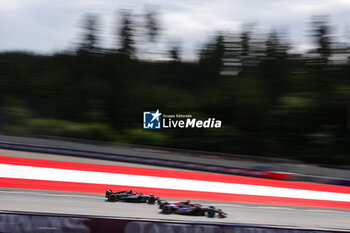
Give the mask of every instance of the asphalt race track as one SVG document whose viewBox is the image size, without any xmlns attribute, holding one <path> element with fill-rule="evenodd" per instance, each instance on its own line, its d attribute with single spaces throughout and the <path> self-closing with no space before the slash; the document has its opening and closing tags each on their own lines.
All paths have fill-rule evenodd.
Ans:
<svg viewBox="0 0 350 233">
<path fill-rule="evenodd" d="M 103 195 L 97 196 L 89 196 L 73 194 L 54 194 L 31 192 L 0 190 L 0 211 L 16 211 L 46 213 L 71 214 L 76 214 L 84 216 L 96 216 L 141 219 L 175 221 L 192 221 L 215 222 L 238 223 L 266 225 L 274 226 L 316 229 L 341 230 L 350 230 L 350 211 L 342 210 L 315 209 L 284 207 L 255 206 L 226 204 L 216 204 L 215 206 L 222 209 L 228 213 L 228 217 L 223 219 L 217 218 L 212 219 L 202 216 L 161 215 L 157 205 L 151 205 L 143 203 L 124 203 L 120 202 L 112 203 L 106 202 Z"/>
<path fill-rule="evenodd" d="M 55 191 L 28 191 L 24 189 L 0 188 L 0 212 L 14 211 L 25 212 L 69 214 L 74 214 L 84 216 L 98 216 L 114 218 L 120 218 L 168 221 L 189 222 L 219 222 L 232 223 L 253 224 L 286 227 L 314 229 L 343 230 L 350 232 L 350 209 L 332 209 L 305 207 L 286 207 L 270 206 L 254 204 L 239 204 L 223 202 L 216 204 L 210 204 L 222 209 L 228 214 L 228 218 L 222 219 L 216 218 L 212 219 L 202 216 L 161 215 L 157 205 L 152 205 L 141 203 L 110 203 L 105 201 L 103 194 L 88 193 L 74 193 Z M 144 167 L 157 169 L 157 167 L 107 161 L 66 156 L 24 152 L 4 150 L 0 150 L 1 155 L 21 158 L 40 159 L 83 163 L 135 167 Z"/>
</svg>

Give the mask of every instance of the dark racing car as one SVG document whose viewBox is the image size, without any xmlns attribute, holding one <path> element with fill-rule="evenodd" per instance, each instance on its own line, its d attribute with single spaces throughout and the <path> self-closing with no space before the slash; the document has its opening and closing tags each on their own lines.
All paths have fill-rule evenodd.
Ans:
<svg viewBox="0 0 350 233">
<path fill-rule="evenodd" d="M 198 204 L 193 204 L 189 202 L 191 201 L 173 203 L 169 203 L 166 201 L 160 200 L 159 202 L 158 200 L 159 206 L 160 210 L 161 208 L 161 213 L 166 214 L 170 214 L 172 213 L 184 215 L 202 216 L 206 215 L 208 217 L 215 217 L 216 214 L 219 218 L 224 218 L 228 215 L 220 209 L 216 209 L 214 206 L 204 207 L 202 205 Z"/>
<path fill-rule="evenodd" d="M 107 190 L 105 196 L 107 201 L 112 202 L 120 201 L 129 202 L 144 203 L 153 204 L 157 201 L 159 201 L 159 198 L 154 196 L 153 194 L 147 195 L 143 195 L 143 194 L 139 192 L 133 193 L 132 190 L 128 191 L 113 192 L 112 190 Z"/>
</svg>

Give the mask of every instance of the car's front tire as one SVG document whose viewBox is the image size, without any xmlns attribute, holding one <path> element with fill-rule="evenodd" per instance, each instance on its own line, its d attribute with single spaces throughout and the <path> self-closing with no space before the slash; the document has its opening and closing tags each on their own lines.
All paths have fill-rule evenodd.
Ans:
<svg viewBox="0 0 350 233">
<path fill-rule="evenodd" d="M 153 198 L 152 196 L 148 198 L 147 203 L 150 204 L 155 204 L 156 200 L 154 196 Z"/>
<path fill-rule="evenodd" d="M 214 209 L 208 209 L 207 214 L 207 215 L 209 218 L 213 218 L 214 217 L 216 212 L 215 211 Z"/>
</svg>

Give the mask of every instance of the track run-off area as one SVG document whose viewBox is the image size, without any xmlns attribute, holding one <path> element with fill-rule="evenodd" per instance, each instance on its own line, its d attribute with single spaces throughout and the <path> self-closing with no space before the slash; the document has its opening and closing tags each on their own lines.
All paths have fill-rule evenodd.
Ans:
<svg viewBox="0 0 350 233">
<path fill-rule="evenodd" d="M 70 214 L 145 219 L 184 221 L 210 221 L 232 223 L 267 224 L 273 226 L 278 226 L 320 229 L 350 230 L 350 187 L 300 182 L 293 182 L 229 175 L 149 167 L 132 166 L 127 164 L 105 163 L 86 163 L 82 160 L 78 162 L 48 159 L 43 156 L 38 157 L 32 156 L 13 156 L 2 149 L 0 156 L 0 211 L 15 211 Z M 145 194 L 151 193 L 163 199 L 189 199 L 204 203 L 211 203 L 227 212 L 229 216 L 225 219 L 171 215 L 161 215 L 157 206 L 145 204 L 119 203 L 109 203 L 104 200 L 104 193 L 108 189 L 115 191 L 132 189 Z M 35 190 L 45 191 L 40 194 Z M 56 194 L 61 191 L 66 194 Z M 18 154 L 26 152 L 15 152 Z"/>
<path fill-rule="evenodd" d="M 133 189 L 145 193 L 152 193 L 163 198 L 173 198 L 236 202 L 264 204 L 320 207 L 350 209 L 350 187 L 308 183 L 280 181 L 258 178 L 198 172 L 119 166 L 78 163 L 74 162 L 58 161 L 0 156 L 0 183 L 3 188 L 18 188 L 52 190 L 74 192 L 103 193 L 108 189 L 116 190 Z"/>
</svg>

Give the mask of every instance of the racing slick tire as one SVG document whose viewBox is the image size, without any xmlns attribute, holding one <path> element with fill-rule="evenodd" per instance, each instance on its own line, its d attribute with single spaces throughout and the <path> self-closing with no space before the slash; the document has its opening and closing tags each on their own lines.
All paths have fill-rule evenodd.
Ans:
<svg viewBox="0 0 350 233">
<path fill-rule="evenodd" d="M 115 194 L 111 194 L 110 196 L 109 194 L 108 201 L 112 202 L 116 202 L 117 200 L 117 196 Z"/>
<path fill-rule="evenodd" d="M 165 204 L 162 208 L 162 213 L 165 214 L 171 214 L 172 212 L 172 208 L 166 205 Z"/>
<path fill-rule="evenodd" d="M 215 211 L 214 209 L 208 209 L 207 211 L 207 215 L 209 218 L 213 218 L 214 217 L 216 212 Z"/>
<path fill-rule="evenodd" d="M 155 197 L 152 196 L 148 198 L 147 203 L 150 204 L 155 204 L 156 200 Z"/>
</svg>

